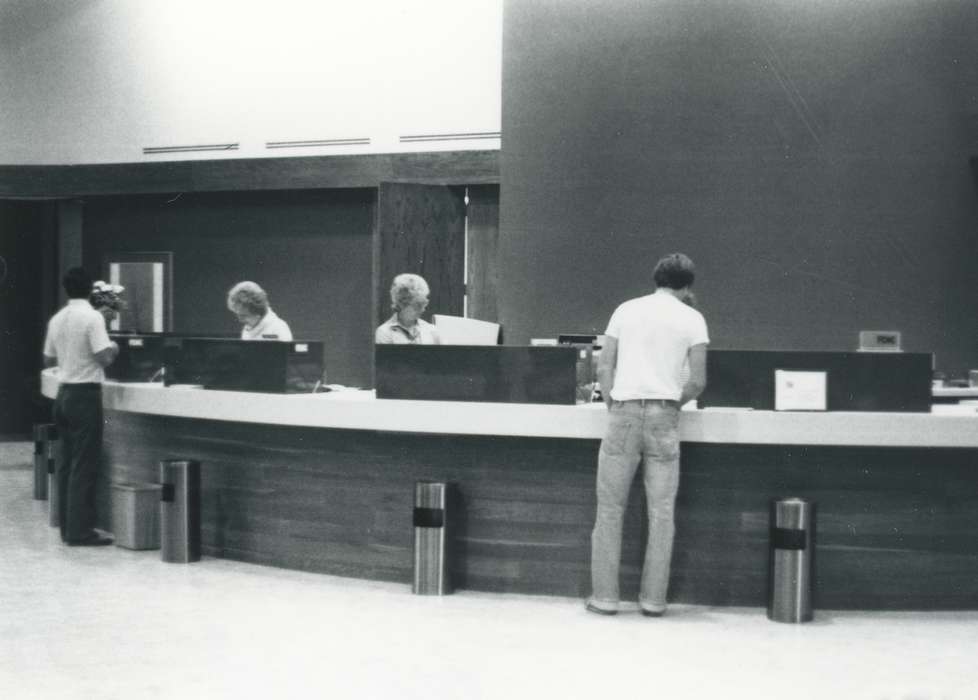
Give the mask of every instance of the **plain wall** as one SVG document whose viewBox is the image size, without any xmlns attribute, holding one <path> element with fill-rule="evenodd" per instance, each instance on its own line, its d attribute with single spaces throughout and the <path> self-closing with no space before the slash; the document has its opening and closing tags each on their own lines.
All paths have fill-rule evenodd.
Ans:
<svg viewBox="0 0 978 700">
<path fill-rule="evenodd" d="M 372 377 L 372 239 L 375 191 L 369 189 L 165 195 L 87 198 L 83 204 L 85 266 L 104 275 L 104 257 L 112 252 L 173 252 L 173 332 L 197 334 L 237 334 L 241 327 L 225 305 L 229 287 L 242 280 L 254 280 L 268 292 L 271 307 L 289 323 L 296 339 L 325 340 L 325 365 L 330 383 L 369 387 Z"/>
<path fill-rule="evenodd" d="M 652 266 L 661 255 L 678 250 L 688 253 L 698 264 L 696 290 L 716 348 L 853 350 L 859 329 L 901 330 L 906 350 L 935 351 L 938 368 L 956 374 L 978 365 L 977 195 L 968 160 L 977 148 L 978 4 L 964 0 L 843 2 L 570 0 L 559 2 L 513 0 L 504 7 L 499 314 L 510 343 L 565 332 L 601 332 L 618 302 L 650 291 Z"/>
<path fill-rule="evenodd" d="M 502 0 L 427 0 L 410 4 L 397 0 L 277 0 L 273 3 L 232 0 L 136 0 L 20 0 L 0 3 L 0 164 L 63 164 L 432 151 L 499 148 Z M 224 144 L 239 143 L 238 150 L 143 155 L 143 148 Z M 402 141 L 401 136 L 466 134 L 489 131 L 495 138 Z M 267 149 L 266 142 L 328 140 L 334 142 L 317 147 Z"/>
</svg>

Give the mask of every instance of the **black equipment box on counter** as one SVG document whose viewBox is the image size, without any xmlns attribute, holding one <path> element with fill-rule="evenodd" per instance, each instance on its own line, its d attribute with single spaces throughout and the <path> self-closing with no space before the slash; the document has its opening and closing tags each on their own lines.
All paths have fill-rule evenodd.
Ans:
<svg viewBox="0 0 978 700">
<path fill-rule="evenodd" d="M 162 381 L 162 371 L 164 364 L 164 334 L 113 334 L 109 336 L 119 346 L 119 354 L 114 362 L 105 369 L 105 374 L 108 379 L 123 382 L 141 382 Z"/>
<path fill-rule="evenodd" d="M 323 342 L 304 340 L 283 341 L 271 340 L 256 341 L 225 338 L 167 337 L 164 342 L 165 385 L 182 384 L 200 385 L 207 389 L 212 389 L 272 393 L 308 393 L 314 391 L 323 374 Z"/>
<path fill-rule="evenodd" d="M 700 407 L 744 407 L 759 410 L 775 410 L 777 372 L 819 372 L 825 375 L 825 411 L 907 412 L 931 412 L 931 394 L 932 355 L 928 353 L 889 352 L 885 353 L 730 350 L 711 350 L 707 354 L 707 387 L 698 402 Z"/>
<path fill-rule="evenodd" d="M 578 349 L 573 347 L 519 346 L 407 345 L 375 345 L 375 384 L 377 397 L 384 399 L 402 399 L 554 404 L 575 404 L 578 366 Z"/>
<path fill-rule="evenodd" d="M 149 334 L 109 334 L 119 347 L 119 356 L 106 370 L 106 378 L 122 382 L 141 382 L 162 381 L 165 385 L 182 384 L 200 385 L 204 388 L 272 393 L 304 393 L 313 391 L 323 375 L 323 342 L 303 340 L 293 341 L 252 341 L 229 337 L 202 337 L 165 333 Z"/>
</svg>

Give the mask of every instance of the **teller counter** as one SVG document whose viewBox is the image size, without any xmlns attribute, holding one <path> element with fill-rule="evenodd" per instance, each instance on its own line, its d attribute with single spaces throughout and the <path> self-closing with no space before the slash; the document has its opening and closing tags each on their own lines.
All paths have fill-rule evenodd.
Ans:
<svg viewBox="0 0 978 700">
<path fill-rule="evenodd" d="M 499 404 L 375 399 L 371 392 L 276 395 L 107 382 L 104 388 L 106 477 L 100 485 L 101 513 L 107 516 L 108 481 L 154 481 L 159 459 L 182 458 L 202 461 L 203 552 L 208 555 L 308 571 L 408 583 L 411 579 L 413 484 L 422 479 L 455 482 L 459 498 L 453 576 L 459 588 L 572 596 L 587 595 L 597 453 L 607 416 L 602 405 Z M 799 495 L 817 502 L 816 606 L 834 609 L 978 609 L 978 414 L 880 413 L 795 413 L 716 409 L 682 412 L 683 449 L 670 601 L 701 604 L 763 606 L 766 599 L 768 505 L 771 498 Z M 644 541 L 644 498 L 636 480 L 625 521 L 621 589 L 626 598 L 636 598 Z M 41 380 L 45 396 L 55 396 L 57 376 L 46 370 Z"/>
</svg>

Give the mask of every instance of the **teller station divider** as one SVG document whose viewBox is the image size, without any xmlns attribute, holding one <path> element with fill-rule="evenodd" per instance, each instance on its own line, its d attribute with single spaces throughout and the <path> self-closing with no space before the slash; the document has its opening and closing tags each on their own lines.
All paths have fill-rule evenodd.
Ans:
<svg viewBox="0 0 978 700">
<path fill-rule="evenodd" d="M 578 399 L 578 386 L 590 357 L 573 347 L 460 345 L 376 345 L 375 350 L 375 382 L 377 399 L 398 399 L 546 404 L 575 404 Z"/>
<path fill-rule="evenodd" d="M 699 407 L 750 408 L 756 410 L 776 410 L 776 377 L 778 372 L 825 373 L 825 411 L 907 412 L 931 412 L 932 357 L 931 353 L 732 350 L 711 350 L 707 354 L 707 388 L 699 398 Z"/>
<path fill-rule="evenodd" d="M 125 382 L 146 382 L 161 381 L 166 385 L 196 385 L 209 389 L 270 393 L 309 393 L 318 389 L 323 373 L 323 342 L 310 340 L 276 341 L 272 340 L 250 341 L 229 337 L 203 337 L 169 334 L 113 334 L 111 338 L 118 343 L 120 351 L 118 358 L 105 372 L 109 379 Z"/>
</svg>

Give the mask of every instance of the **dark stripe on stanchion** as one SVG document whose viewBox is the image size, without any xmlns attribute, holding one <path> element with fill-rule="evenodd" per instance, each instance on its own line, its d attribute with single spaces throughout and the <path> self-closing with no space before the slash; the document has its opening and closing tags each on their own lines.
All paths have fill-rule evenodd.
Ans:
<svg viewBox="0 0 978 700">
<path fill-rule="evenodd" d="M 37 455 L 43 454 L 44 450 L 44 441 L 36 439 L 34 442 L 34 454 Z"/>
<path fill-rule="evenodd" d="M 163 483 L 161 491 L 161 502 L 174 502 L 175 498 L 175 485 L 171 483 Z"/>
<path fill-rule="evenodd" d="M 802 550 L 806 549 L 806 531 L 797 529 L 777 528 L 771 528 L 770 535 L 771 544 L 775 549 L 794 550 Z"/>
<path fill-rule="evenodd" d="M 413 513 L 413 523 L 414 527 L 419 527 L 440 528 L 444 526 L 444 509 L 415 507 Z"/>
</svg>

